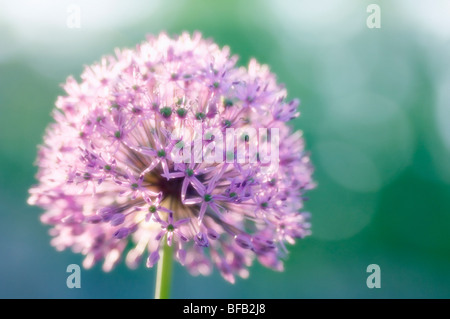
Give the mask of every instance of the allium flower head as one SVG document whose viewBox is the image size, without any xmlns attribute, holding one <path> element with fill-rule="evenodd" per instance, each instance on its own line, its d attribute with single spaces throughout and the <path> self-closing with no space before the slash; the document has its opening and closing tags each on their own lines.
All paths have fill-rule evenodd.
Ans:
<svg viewBox="0 0 450 319">
<path fill-rule="evenodd" d="M 312 170 L 300 132 L 293 132 L 286 122 L 298 116 L 298 100 L 286 101 L 287 92 L 265 65 L 260 65 L 252 58 L 247 68 L 236 66 L 237 57 L 230 55 L 228 46 L 223 48 L 195 33 L 172 38 L 163 33 L 137 46 L 134 50 L 117 50 L 115 55 L 102 58 L 100 63 L 87 67 L 82 74 L 80 84 L 71 76 L 63 86 L 67 94 L 58 98 L 53 115 L 55 122 L 49 125 L 37 158 L 39 184 L 31 189 L 29 203 L 43 208 L 42 222 L 51 226 L 52 245 L 59 250 L 69 248 L 86 256 L 83 263 L 87 269 L 102 260 L 104 271 L 110 271 L 123 257 L 129 267 L 134 268 L 143 263 L 150 267 L 157 263 L 162 245 L 171 245 L 176 259 L 194 274 L 208 275 L 215 265 L 226 280 L 234 282 L 235 276 L 248 277 L 248 268 L 256 257 L 263 265 L 279 270 L 283 269 L 282 259 L 287 252 L 285 243 L 293 244 L 295 239 L 309 235 L 308 213 L 302 211 L 305 192 L 314 186 L 311 178 Z"/>
</svg>

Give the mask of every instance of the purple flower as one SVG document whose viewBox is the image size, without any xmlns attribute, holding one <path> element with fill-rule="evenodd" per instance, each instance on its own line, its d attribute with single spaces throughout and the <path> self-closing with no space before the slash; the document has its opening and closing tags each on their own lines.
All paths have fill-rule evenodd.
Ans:
<svg viewBox="0 0 450 319">
<path fill-rule="evenodd" d="M 313 170 L 301 134 L 292 130 L 286 122 L 298 116 L 298 100 L 286 101 L 287 90 L 278 83 L 268 67 L 252 59 L 247 68 L 236 67 L 237 56 L 230 56 L 229 47 L 221 48 L 197 33 L 172 38 L 163 33 L 156 37 L 150 37 L 133 50 L 116 50 L 116 57 L 106 56 L 97 64 L 87 67 L 82 74 L 80 83 L 70 76 L 64 86 L 67 94 L 57 99 L 53 123 L 49 125 L 38 154 L 38 184 L 30 190 L 29 203 L 43 208 L 42 222 L 51 225 L 52 245 L 61 250 L 68 248 L 85 255 L 84 266 L 89 267 L 103 260 L 103 269 L 108 272 L 126 255 L 126 264 L 135 269 L 145 257 L 149 268 L 159 260 L 159 247 L 166 243 L 173 247 L 174 257 L 193 274 L 209 275 L 215 265 L 227 281 L 234 282 L 235 276 L 248 277 L 248 268 L 255 259 L 265 266 L 278 270 L 283 270 L 282 258 L 287 254 L 286 243 L 294 244 L 295 240 L 310 235 L 309 214 L 302 211 L 306 192 L 315 186 L 311 178 Z M 270 152 L 260 153 L 264 143 L 270 144 Z M 267 129 L 261 136 L 259 129 Z M 177 158 L 182 153 L 184 161 Z"/>
<path fill-rule="evenodd" d="M 174 223 L 173 217 L 173 213 L 169 213 L 168 220 L 167 222 L 162 220 L 160 221 L 162 229 L 158 234 L 156 237 L 156 240 L 161 240 L 166 234 L 167 238 L 167 244 L 171 247 L 174 235 L 176 235 L 176 236 L 184 241 L 188 241 L 187 236 L 183 235 L 179 228 L 180 228 L 180 226 L 188 222 L 189 222 L 189 218 L 179 220 L 175 222 Z"/>
</svg>

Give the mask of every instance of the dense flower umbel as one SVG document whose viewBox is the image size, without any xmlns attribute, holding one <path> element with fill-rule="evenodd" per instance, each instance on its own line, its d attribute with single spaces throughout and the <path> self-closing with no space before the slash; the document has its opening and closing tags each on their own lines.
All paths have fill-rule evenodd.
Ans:
<svg viewBox="0 0 450 319">
<path fill-rule="evenodd" d="M 133 268 L 144 262 L 150 267 L 159 260 L 159 247 L 166 243 L 174 247 L 174 257 L 194 274 L 209 274 L 215 264 L 226 280 L 234 282 L 235 275 L 248 276 L 247 268 L 255 257 L 264 265 L 279 270 L 284 269 L 281 259 L 287 252 L 285 244 L 309 234 L 308 214 L 302 211 L 305 191 L 314 186 L 311 180 L 312 169 L 299 132 L 293 133 L 286 122 L 297 116 L 298 100 L 285 101 L 286 90 L 276 83 L 275 77 L 267 67 L 251 60 L 247 68 L 234 66 L 238 58 L 229 55 L 228 47 L 222 48 L 196 34 L 183 34 L 174 39 L 164 34 L 150 38 L 133 50 L 122 50 L 102 59 L 100 63 L 87 67 L 81 76 L 81 84 L 70 76 L 64 86 L 67 95 L 58 98 L 53 116 L 55 120 L 48 128 L 37 158 L 39 184 L 30 190 L 29 203 L 43 208 L 42 222 L 51 225 L 52 243 L 59 251 L 69 247 L 86 256 L 83 263 L 87 268 L 104 259 L 103 270 L 110 271 L 126 253 L 126 264 Z M 173 132 L 194 137 L 199 134 L 194 128 L 200 128 L 201 141 L 206 144 L 215 142 L 209 131 L 224 132 L 229 128 L 277 128 L 279 133 L 279 150 L 276 170 L 265 170 L 261 160 L 202 162 L 194 161 L 194 151 L 190 163 L 174 161 L 174 149 L 181 139 L 173 138 Z M 259 143 L 254 137 L 244 136 L 245 143 Z"/>
</svg>

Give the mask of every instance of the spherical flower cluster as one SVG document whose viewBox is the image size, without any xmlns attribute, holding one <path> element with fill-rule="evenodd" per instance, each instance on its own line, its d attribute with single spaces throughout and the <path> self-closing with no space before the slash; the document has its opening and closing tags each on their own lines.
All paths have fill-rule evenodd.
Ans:
<svg viewBox="0 0 450 319">
<path fill-rule="evenodd" d="M 38 184 L 30 190 L 29 203 L 43 208 L 42 222 L 51 226 L 52 245 L 61 250 L 68 248 L 85 256 L 83 264 L 87 269 L 102 260 L 104 271 L 109 271 L 124 257 L 128 266 L 134 268 L 144 261 L 149 268 L 159 261 L 162 245 L 173 246 L 173 256 L 193 274 L 208 275 L 215 265 L 227 281 L 234 282 L 235 276 L 248 277 L 248 268 L 256 257 L 262 265 L 278 270 L 283 270 L 282 258 L 287 253 L 286 244 L 310 234 L 307 212 L 302 212 L 305 192 L 314 186 L 311 178 L 312 168 L 300 132 L 293 133 L 287 122 L 297 116 L 298 100 L 285 101 L 287 93 L 267 67 L 251 60 L 247 68 L 236 66 L 237 58 L 230 55 L 228 47 L 221 48 L 198 33 L 191 34 L 184 33 L 174 39 L 163 33 L 156 37 L 151 36 L 133 50 L 117 50 L 115 55 L 102 58 L 100 63 L 85 68 L 80 83 L 70 76 L 64 86 L 67 95 L 58 97 L 53 115 L 55 122 L 49 125 L 38 153 Z M 263 159 L 263 144 L 270 144 L 271 149 Z"/>
</svg>

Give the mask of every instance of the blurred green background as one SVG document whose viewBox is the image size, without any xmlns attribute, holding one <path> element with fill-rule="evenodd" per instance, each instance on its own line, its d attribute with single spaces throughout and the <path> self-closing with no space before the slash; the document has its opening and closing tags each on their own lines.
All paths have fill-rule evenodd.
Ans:
<svg viewBox="0 0 450 319">
<path fill-rule="evenodd" d="M 0 298 L 149 298 L 153 296 L 155 269 L 128 270 L 123 263 L 110 273 L 103 273 L 99 266 L 81 272 L 81 289 L 69 289 L 66 285 L 66 266 L 73 263 L 81 265 L 82 257 L 69 251 L 57 252 L 49 243 L 48 228 L 39 222 L 40 209 L 26 205 L 28 187 L 34 184 L 36 147 L 41 141 L 57 96 L 63 93 L 60 84 L 71 74 L 78 76 L 85 65 L 98 61 L 102 55 L 112 54 L 115 47 L 133 47 L 151 33 L 156 34 L 163 30 L 172 33 L 198 30 L 221 45 L 229 45 L 232 52 L 240 56 L 239 64 L 245 65 L 251 56 L 268 65 L 286 85 L 290 96 L 301 98 L 301 117 L 292 122 L 296 129 L 302 129 L 316 169 L 314 175 L 319 187 L 309 193 L 310 200 L 306 207 L 312 214 L 312 235 L 292 246 L 283 273 L 274 272 L 256 264 L 251 268 L 250 277 L 233 285 L 225 282 L 216 271 L 210 277 L 192 277 L 179 264 L 175 267 L 173 293 L 174 298 L 450 298 L 450 66 L 450 3 L 446 1 L 390 1 L 316 0 L 174 1 L 102 0 L 0 1 Z M 367 5 L 378 3 L 381 9 L 381 29 L 371 29 L 366 26 Z M 366 285 L 368 264 L 378 264 L 381 269 L 381 289 L 369 289 Z M 68 28 L 70 4 L 79 5 L 81 28 Z"/>
</svg>

